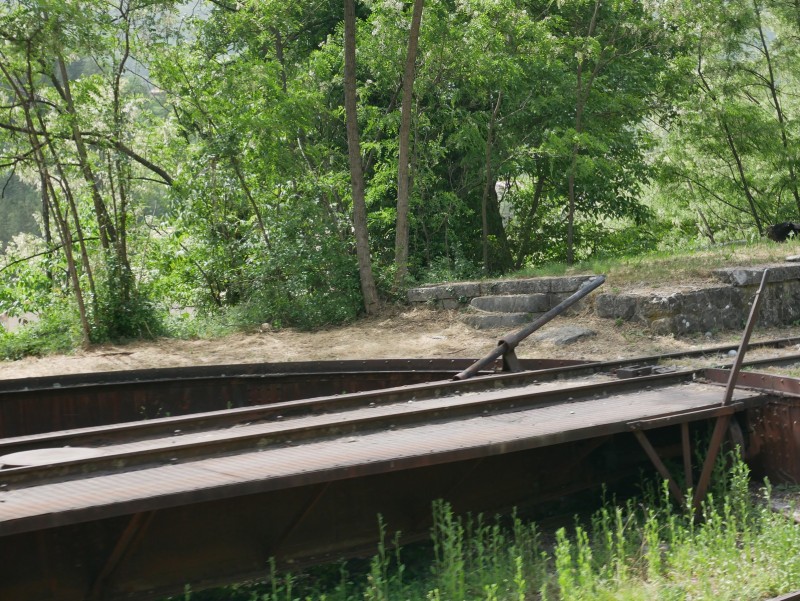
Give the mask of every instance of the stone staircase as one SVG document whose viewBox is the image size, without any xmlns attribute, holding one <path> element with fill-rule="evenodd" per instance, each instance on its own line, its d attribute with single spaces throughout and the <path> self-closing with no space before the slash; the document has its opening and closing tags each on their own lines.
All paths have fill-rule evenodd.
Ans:
<svg viewBox="0 0 800 601">
<path fill-rule="evenodd" d="M 447 309 L 465 308 L 461 319 L 470 326 L 480 329 L 510 329 L 521 326 L 534 320 L 573 294 L 587 280 L 595 276 L 593 275 L 553 277 L 457 283 L 426 286 L 409 290 L 408 299 L 411 304 L 424 305 Z M 567 310 L 569 312 L 579 311 L 584 300 Z"/>
</svg>

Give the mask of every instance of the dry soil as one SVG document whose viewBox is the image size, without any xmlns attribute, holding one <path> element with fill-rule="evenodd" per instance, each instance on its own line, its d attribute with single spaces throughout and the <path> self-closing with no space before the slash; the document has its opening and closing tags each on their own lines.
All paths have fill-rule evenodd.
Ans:
<svg viewBox="0 0 800 601">
<path fill-rule="evenodd" d="M 164 339 L 121 345 L 102 345 L 70 354 L 25 359 L 12 362 L 0 362 L 0 380 L 51 375 L 143 368 L 240 363 L 372 358 L 481 357 L 490 351 L 507 331 L 472 329 L 459 321 L 457 311 L 438 311 L 421 308 L 387 308 L 379 316 L 362 319 L 349 325 L 312 332 L 302 332 L 289 329 L 238 334 L 212 340 L 186 340 Z M 687 337 L 657 336 L 638 326 L 585 314 L 568 317 L 558 317 L 542 328 L 541 332 L 571 324 L 589 327 L 597 334 L 566 346 L 528 339 L 517 348 L 519 357 L 558 358 L 597 360 L 642 356 L 737 342 L 742 332 L 727 332 Z M 766 339 L 800 335 L 800 326 L 756 330 L 752 339 Z"/>
</svg>

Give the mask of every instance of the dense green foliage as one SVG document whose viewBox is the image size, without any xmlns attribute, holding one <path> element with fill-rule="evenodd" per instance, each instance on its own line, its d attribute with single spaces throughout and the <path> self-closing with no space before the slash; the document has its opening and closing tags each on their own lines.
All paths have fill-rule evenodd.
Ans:
<svg viewBox="0 0 800 601">
<path fill-rule="evenodd" d="M 83 342 L 156 335 L 170 328 L 169 312 L 231 313 L 233 307 L 250 321 L 311 327 L 350 320 L 364 308 L 365 265 L 355 257 L 360 232 L 368 235 L 371 267 L 384 300 L 398 294 L 408 266 L 408 282 L 477 276 L 681 246 L 757 238 L 771 224 L 800 214 L 798 174 L 798 15 L 796 3 L 779 0 L 737 0 L 723 3 L 668 0 L 428 0 L 424 5 L 413 74 L 407 170 L 399 170 L 402 97 L 413 1 L 363 0 L 356 5 L 356 111 L 365 186 L 366 232 L 354 217 L 354 166 L 349 161 L 345 101 L 343 4 L 326 0 L 183 3 L 166 0 L 10 0 L 0 4 L 0 174 L 3 181 L 0 228 L 0 312 L 62 312 L 67 301 L 80 321 Z M 408 204 L 401 204 L 397 173 L 407 173 Z M 401 215 L 409 224 L 408 241 L 396 235 Z M 408 259 L 398 266 L 397 245 L 408 244 Z M 35 235 L 11 242 L 18 231 Z"/>
<path fill-rule="evenodd" d="M 800 588 L 800 527 L 788 516 L 771 512 L 769 487 L 762 489 L 757 500 L 751 493 L 748 469 L 736 460 L 726 475 L 721 462 L 717 488 L 704 505 L 701 520 L 694 520 L 693 511 L 674 507 L 665 486 L 618 506 L 608 501 L 584 523 L 576 518 L 574 526 L 547 533 L 514 515 L 509 522 L 477 516 L 456 516 L 445 502 L 434 503 L 430 550 L 390 548 L 386 539 L 387 526 L 378 520 L 382 542 L 366 569 L 349 572 L 346 564 L 282 577 L 272 569 L 268 582 L 193 593 L 187 590 L 185 601 L 293 601 L 297 599 L 339 601 L 388 601 L 394 599 L 440 601 L 521 601 L 534 598 L 553 601 L 604 600 L 639 600 L 758 601 Z"/>
</svg>

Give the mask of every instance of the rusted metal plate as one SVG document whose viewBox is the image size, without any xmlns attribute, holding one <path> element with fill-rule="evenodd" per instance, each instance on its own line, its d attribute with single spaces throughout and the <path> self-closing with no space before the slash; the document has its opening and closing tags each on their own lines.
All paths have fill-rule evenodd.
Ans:
<svg viewBox="0 0 800 601">
<path fill-rule="evenodd" d="M 140 529 L 124 560 L 106 580 L 103 599 L 160 599 L 169 594 L 180 594 L 188 583 L 195 591 L 208 586 L 266 576 L 270 557 L 275 557 L 281 567 L 290 567 L 362 553 L 375 553 L 379 512 L 391 532 L 402 531 L 402 543 L 426 536 L 431 524 L 431 500 L 440 498 L 450 501 L 458 514 L 483 512 L 491 515 L 517 507 L 523 510 L 536 504 L 532 518 L 573 511 L 562 499 L 575 491 L 594 490 L 623 478 L 637 479 L 646 459 L 630 434 L 616 436 L 409 470 L 398 469 L 370 476 L 190 504 L 153 511 L 149 520 L 138 519 Z M 0 576 L 4 598 L 83 601 L 136 516 L 121 516 L 0 538 Z"/>
<path fill-rule="evenodd" d="M 780 375 L 768 374 L 753 372 L 740 372 L 737 377 L 736 386 L 755 389 L 770 393 L 775 393 L 787 396 L 793 396 L 800 397 L 800 379 Z M 706 369 L 703 373 L 703 377 L 710 381 L 721 383 L 726 383 L 730 375 L 730 370 L 722 369 Z"/>
<path fill-rule="evenodd" d="M 457 512 L 494 512 L 563 499 L 564 495 L 639 473 L 648 460 L 629 428 L 643 428 L 660 458 L 681 457 L 681 426 L 764 402 L 760 391 L 736 390 L 731 408 L 721 408 L 722 392 L 718 385 L 691 382 L 695 372 L 663 374 L 619 381 L 600 374 L 563 382 L 565 375 L 608 371 L 620 361 L 517 374 L 487 375 L 464 382 L 428 381 L 433 372 L 404 374 L 363 370 L 356 375 L 315 373 L 318 382 L 303 384 L 309 373 L 224 376 L 177 381 L 113 383 L 105 402 L 133 405 L 159 399 L 188 404 L 187 414 L 220 399 L 242 399 L 240 408 L 64 432 L 50 432 L 0 440 L 0 454 L 69 445 L 102 449 L 103 457 L 0 470 L 0 578 L 3 594 L 15 599 L 153 599 L 180 592 L 187 583 L 194 589 L 264 575 L 270 556 L 287 566 L 310 563 L 371 549 L 377 538 L 377 514 L 411 541 L 428 533 L 432 499 L 451 500 Z M 345 377 L 373 379 L 372 388 L 404 383 L 394 388 L 338 394 Z M 91 400 L 75 406 L 105 408 L 98 401 L 110 388 L 81 384 L 66 392 L 76 400 L 81 387 Z M 50 412 L 53 423 L 68 418 L 66 402 Z M 326 388 L 326 396 L 293 397 Z"/>
<path fill-rule="evenodd" d="M 81 374 L 14 380 L 0 380 L 0 437 L 9 437 L 212 411 L 329 395 L 350 393 L 450 379 L 454 373 L 471 364 L 472 359 L 388 359 L 374 360 L 250 364 L 140 370 L 90 374 Z M 555 369 L 587 362 L 575 360 L 526 359 L 521 361 L 525 370 Z"/>
<path fill-rule="evenodd" d="M 72 473 L 58 465 L 51 469 L 22 468 L 0 472 L 0 519 L 0 535 L 79 522 L 92 518 L 160 509 L 181 504 L 306 485 L 391 471 L 479 458 L 628 431 L 629 422 L 716 406 L 720 398 L 716 386 L 689 383 L 625 392 L 617 390 L 630 381 L 614 382 L 602 385 L 612 391 L 599 398 L 536 403 L 536 394 L 548 395 L 534 386 L 526 398 L 525 389 L 515 389 L 511 400 L 507 391 L 492 391 L 385 406 L 366 407 L 339 414 L 304 417 L 279 423 L 254 424 L 222 433 L 214 431 L 205 435 L 223 441 L 223 448 L 209 447 L 202 434 L 194 433 L 186 445 L 195 455 L 180 455 L 181 434 L 140 443 L 138 450 L 117 449 L 118 455 L 134 462 L 108 474 L 115 462 L 113 445 L 105 447 L 102 458 L 78 463 Z M 295 446 L 283 436 L 274 443 L 259 444 L 259 439 L 287 428 L 299 433 L 321 427 L 318 436 Z M 237 450 L 227 446 L 230 437 L 241 436 L 240 429 L 251 443 Z M 362 434 L 346 425 L 353 420 L 366 420 L 367 428 Z M 594 388 L 575 386 L 570 390 L 576 397 L 590 395 Z M 143 452 L 155 463 L 135 464 L 135 452 Z M 375 412 L 381 425 L 393 420 L 386 429 L 370 427 Z M 736 402 L 760 396 L 752 393 L 736 392 Z M 32 480 L 41 473 L 50 479 Z"/>
<path fill-rule="evenodd" d="M 792 398 L 779 399 L 775 398 L 766 405 L 747 411 L 747 426 L 749 442 L 749 463 L 756 477 L 769 477 L 772 482 L 800 483 L 800 399 Z"/>
<path fill-rule="evenodd" d="M 770 395 L 768 401 L 750 409 L 746 415 L 748 446 L 748 462 L 755 476 L 760 478 L 769 477 L 773 482 L 792 483 L 800 483 L 800 379 L 785 376 L 752 372 L 739 372 L 737 379 L 737 386 Z M 705 380 L 722 383 L 727 382 L 731 371 L 720 369 L 707 369 L 702 372 Z"/>
</svg>

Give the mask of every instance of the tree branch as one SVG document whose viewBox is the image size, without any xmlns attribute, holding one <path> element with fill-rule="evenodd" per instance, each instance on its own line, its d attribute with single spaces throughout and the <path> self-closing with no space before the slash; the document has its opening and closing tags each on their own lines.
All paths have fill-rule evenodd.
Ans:
<svg viewBox="0 0 800 601">
<path fill-rule="evenodd" d="M 50 254 L 64 247 L 65 243 L 61 243 L 50 249 L 25 257 L 12 261 L 1 267 L 0 268 L 0 273 L 14 265 L 25 262 L 37 257 Z M 87 241 L 99 240 L 99 237 L 91 237 L 75 240 L 71 240 L 71 244 Z"/>
</svg>

